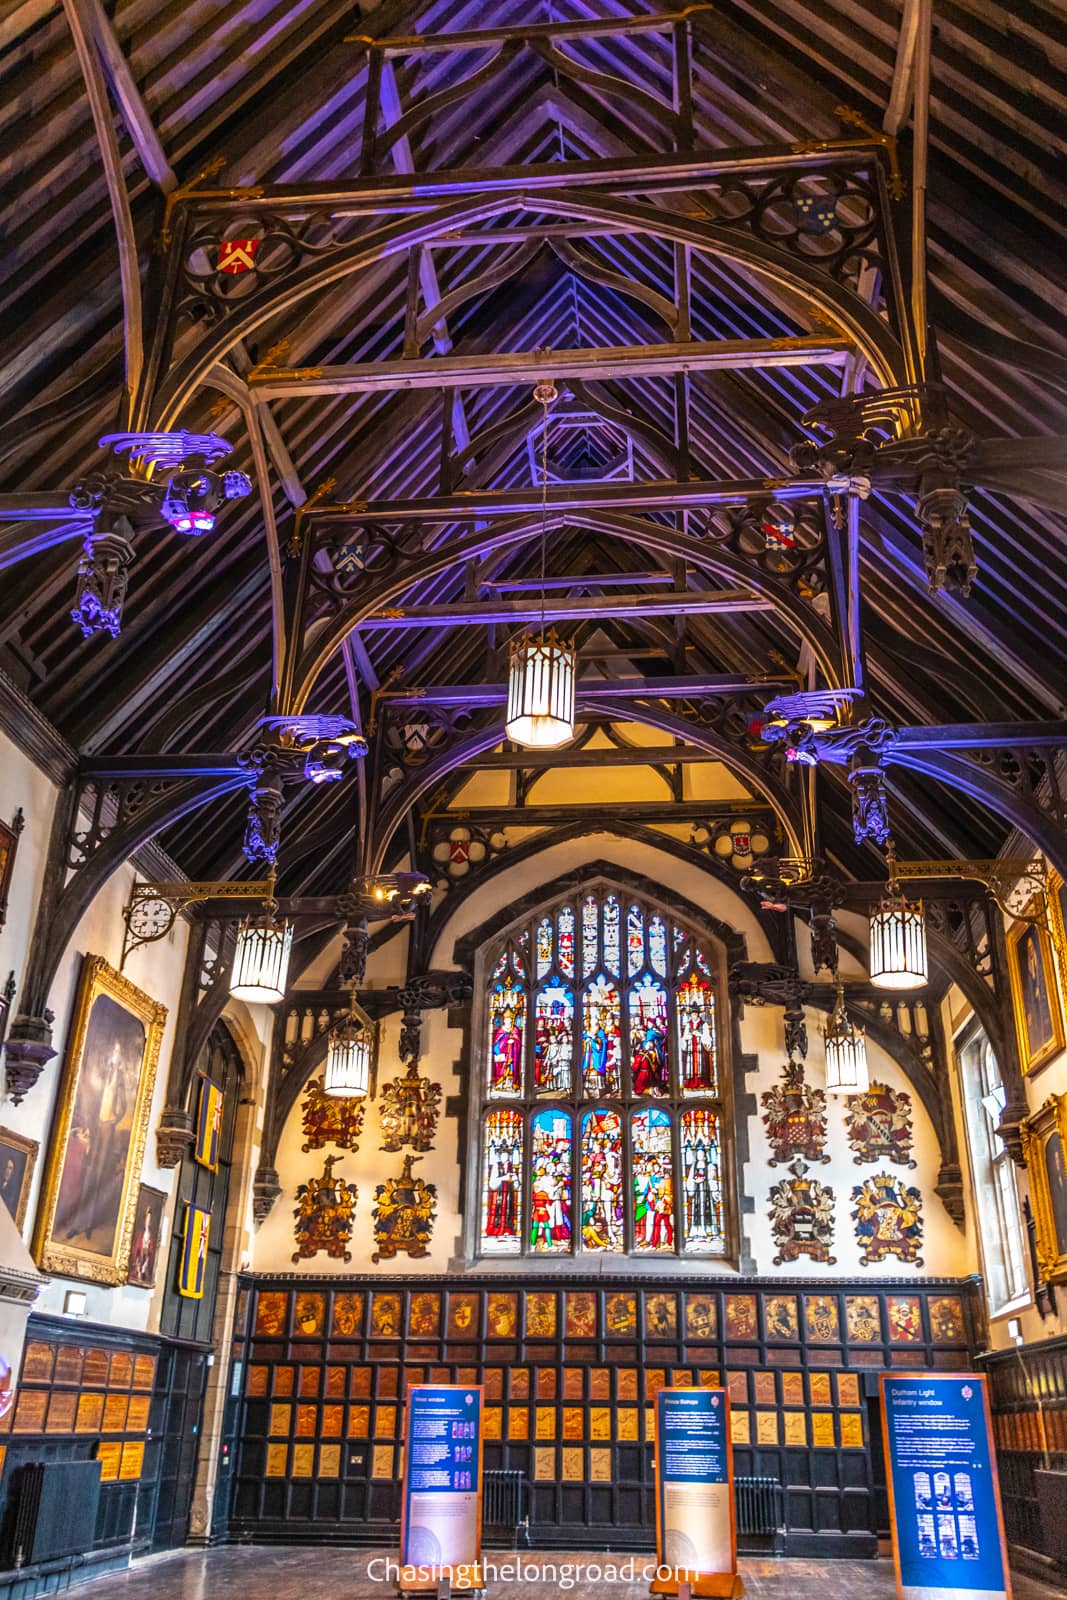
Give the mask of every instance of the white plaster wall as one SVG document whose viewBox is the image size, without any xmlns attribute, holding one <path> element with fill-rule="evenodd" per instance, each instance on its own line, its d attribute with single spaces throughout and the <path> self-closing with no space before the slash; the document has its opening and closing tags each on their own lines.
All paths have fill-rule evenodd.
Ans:
<svg viewBox="0 0 1067 1600">
<path fill-rule="evenodd" d="M 55 1014 L 52 1042 L 57 1053 L 19 1107 L 4 1094 L 0 1124 L 40 1143 L 23 1234 L 30 1241 L 47 1163 L 46 1151 L 83 955 L 101 955 L 117 969 L 122 955 L 123 908 L 136 872 L 126 864 L 112 876 L 84 914 L 60 965 L 47 1002 Z M 27 817 L 15 864 L 7 921 L 0 933 L 0 969 L 4 978 L 13 968 L 21 991 L 30 933 L 41 888 L 50 828 L 57 794 L 54 784 L 5 736 L 0 734 L 0 813 L 7 821 L 19 804 Z M 188 934 L 187 925 L 180 919 L 166 938 L 131 954 L 124 975 L 168 1009 L 153 1096 L 141 1181 L 171 1194 L 174 1172 L 157 1167 L 155 1159 L 155 1129 L 163 1104 Z M 39 1310 L 61 1313 L 66 1291 L 76 1285 L 88 1294 L 87 1315 L 91 1320 L 136 1329 L 157 1330 L 164 1273 L 160 1267 L 155 1291 L 126 1285 L 114 1289 L 71 1279 L 53 1278 L 36 1303 Z M 169 1239 L 173 1221 L 173 1197 L 165 1215 L 163 1249 Z M 17 993 L 12 1013 L 20 1006 Z"/>
<path fill-rule="evenodd" d="M 923 1191 L 923 1267 L 896 1261 L 861 1269 L 850 1213 L 852 1188 L 885 1164 L 856 1166 L 846 1137 L 844 1104 L 831 1098 L 828 1121 L 829 1165 L 811 1165 L 813 1175 L 836 1190 L 835 1266 L 827 1268 L 804 1260 L 775 1269 L 767 1195 L 784 1170 L 771 1167 L 758 1096 L 778 1080 L 785 1060 L 782 1013 L 778 1008 L 747 1006 L 741 1024 L 742 1051 L 758 1057 L 758 1071 L 737 1080 L 736 1094 L 757 1096 L 757 1112 L 748 1125 L 750 1157 L 741 1173 L 741 1192 L 753 1200 L 755 1210 L 742 1216 L 742 1230 L 759 1274 L 895 1276 L 955 1275 L 975 1270 L 974 1229 L 966 1236 L 955 1227 L 934 1191 L 941 1159 L 931 1123 L 913 1090 L 916 1170 L 889 1166 Z M 349 1265 L 321 1255 L 292 1264 L 294 1191 L 300 1182 L 321 1170 L 327 1150 L 303 1153 L 299 1100 L 284 1129 L 276 1163 L 283 1192 L 256 1236 L 252 1256 L 254 1270 L 268 1272 L 446 1271 L 462 1257 L 463 1220 L 459 1212 L 460 1164 L 467 1159 L 468 1124 L 442 1117 L 434 1149 L 415 1165 L 414 1172 L 438 1187 L 437 1217 L 429 1255 L 422 1260 L 400 1259 L 374 1269 L 372 1215 L 375 1184 L 400 1171 L 403 1155 L 380 1152 L 379 1101 L 368 1103 L 359 1151 L 344 1156 L 336 1171 L 359 1188 Z M 604 834 L 559 844 L 498 874 L 457 909 L 430 961 L 437 969 L 453 967 L 455 942 L 533 890 L 586 863 L 602 859 L 645 877 L 654 896 L 657 884 L 677 893 L 744 935 L 750 960 L 771 960 L 771 950 L 747 900 L 654 846 Z M 460 1092 L 462 1032 L 449 1027 L 445 1010 L 434 1010 L 424 1018 L 422 1073 L 442 1085 L 445 1099 Z M 382 951 L 368 971 L 368 981 L 384 984 L 403 979 L 406 940 L 400 937 Z M 400 1019 L 393 1015 L 383 1025 L 378 1074 L 380 1084 L 403 1071 L 397 1053 Z M 817 1088 L 824 1078 L 820 1016 L 809 1012 L 807 1080 Z M 900 1090 L 909 1088 L 901 1071 L 874 1043 L 870 1044 L 871 1075 Z M 590 1271 L 634 1273 L 642 1267 L 631 1259 L 604 1256 L 581 1262 Z M 516 1258 L 502 1257 L 485 1270 L 514 1269 Z M 648 1270 L 670 1270 L 669 1264 L 657 1260 Z M 679 1262 L 677 1271 L 693 1271 L 693 1263 Z"/>
</svg>

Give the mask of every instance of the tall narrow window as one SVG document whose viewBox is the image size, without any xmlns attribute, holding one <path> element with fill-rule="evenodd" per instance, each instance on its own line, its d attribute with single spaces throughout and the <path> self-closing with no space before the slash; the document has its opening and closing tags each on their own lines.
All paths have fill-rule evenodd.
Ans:
<svg viewBox="0 0 1067 1600">
<path fill-rule="evenodd" d="M 994 1315 L 1025 1302 L 1029 1294 L 1024 1264 L 1023 1226 L 1012 1160 L 996 1130 L 1006 1101 L 997 1063 L 986 1034 L 978 1029 L 957 1046 L 957 1058 L 960 1065 L 967 1137 L 980 1226 L 980 1242 L 990 1312 Z"/>
<path fill-rule="evenodd" d="M 482 1188 L 479 1250 L 486 1255 L 521 1254 L 535 1257 L 629 1252 L 640 1255 L 723 1256 L 727 1247 L 726 1161 L 715 967 L 699 934 L 638 897 L 620 896 L 606 886 L 594 886 L 570 899 L 545 907 L 490 950 L 483 1109 L 479 1130 Z"/>
</svg>

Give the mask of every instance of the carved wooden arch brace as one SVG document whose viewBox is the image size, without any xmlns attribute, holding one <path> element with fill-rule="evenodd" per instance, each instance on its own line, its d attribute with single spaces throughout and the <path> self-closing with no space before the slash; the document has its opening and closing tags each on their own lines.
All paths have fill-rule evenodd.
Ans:
<svg viewBox="0 0 1067 1600">
<path fill-rule="evenodd" d="M 137 409 L 140 427 L 163 429 L 176 426 L 183 408 L 211 370 L 234 346 L 283 310 L 376 262 L 465 225 L 518 209 L 586 221 L 616 223 L 622 231 L 638 232 L 689 246 L 735 263 L 772 279 L 830 318 L 854 341 L 883 387 L 904 386 L 908 379 L 902 350 L 885 324 L 855 292 L 780 248 L 726 226 L 679 216 L 648 205 L 606 196 L 595 197 L 559 190 L 528 196 L 517 186 L 483 197 L 453 202 L 429 212 L 387 223 L 353 245 L 339 250 L 311 271 L 295 269 L 241 302 L 241 307 L 215 325 L 211 336 L 174 367 L 156 396 L 141 395 Z"/>
<path fill-rule="evenodd" d="M 780 617 L 811 648 L 829 687 L 842 687 L 835 636 L 815 611 L 779 579 L 760 571 L 735 554 L 673 529 L 623 512 L 549 512 L 545 525 L 550 531 L 562 527 L 608 531 L 672 557 L 682 557 L 752 589 L 754 593 L 771 601 Z M 490 528 L 450 543 L 445 550 L 423 552 L 404 563 L 400 570 L 366 587 L 359 599 L 336 617 L 320 632 L 298 668 L 299 679 L 289 711 L 295 714 L 305 708 L 321 672 L 343 641 L 374 613 L 399 598 L 412 583 L 432 578 L 469 560 L 523 541 L 540 528 L 540 518 L 524 516 L 502 519 Z"/>
<path fill-rule="evenodd" d="M 774 810 L 781 823 L 792 855 L 803 856 L 801 827 L 795 803 L 778 782 L 762 770 L 754 756 L 714 734 L 701 730 L 666 710 L 633 704 L 627 710 L 626 721 L 639 722 L 685 739 L 689 744 L 704 748 L 712 759 L 722 760 L 744 777 Z M 392 837 L 410 809 L 422 795 L 460 765 L 485 753 L 505 738 L 504 726 L 500 721 L 438 755 L 389 795 L 378 820 L 369 871 L 380 872 Z M 593 705 L 591 709 L 617 715 L 617 707 Z"/>
</svg>

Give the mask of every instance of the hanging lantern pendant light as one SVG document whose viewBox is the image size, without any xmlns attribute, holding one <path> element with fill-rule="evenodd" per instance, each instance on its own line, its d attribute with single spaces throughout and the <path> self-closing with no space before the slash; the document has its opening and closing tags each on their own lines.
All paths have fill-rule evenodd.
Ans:
<svg viewBox="0 0 1067 1600">
<path fill-rule="evenodd" d="M 865 1035 L 863 1031 L 854 1027 L 846 1013 L 843 985 L 838 984 L 836 1003 L 824 1034 L 826 1079 L 825 1086 L 827 1093 L 849 1095 L 863 1093 L 869 1088 L 869 1079 Z"/>
<path fill-rule="evenodd" d="M 887 893 L 870 919 L 869 960 L 870 980 L 875 987 L 892 990 L 908 990 L 921 987 L 928 982 L 928 970 L 925 915 L 921 901 L 908 902 L 896 876 L 896 857 L 892 839 L 887 851 L 888 872 Z"/>
<path fill-rule="evenodd" d="M 333 1097 L 353 1099 L 363 1098 L 368 1094 L 370 1067 L 370 1043 L 367 1029 L 355 1011 L 354 1007 L 332 1027 L 329 1035 L 323 1088 L 325 1093 Z"/>
<path fill-rule="evenodd" d="M 539 632 L 528 632 L 510 642 L 506 731 L 509 739 L 526 748 L 556 748 L 573 737 L 575 720 L 576 652 L 573 642 L 560 640 L 554 629 L 545 632 L 547 505 L 548 409 L 558 394 L 551 380 L 538 383 L 533 396 L 543 406 L 542 460 L 542 496 L 540 553 L 541 611 Z"/>
<path fill-rule="evenodd" d="M 290 921 L 279 923 L 276 918 L 277 906 L 273 899 L 268 899 L 263 914 L 256 918 L 246 917 L 241 923 L 238 930 L 229 991 L 231 997 L 251 1003 L 274 1004 L 283 999 L 286 991 L 288 970 L 294 929 Z"/>
</svg>

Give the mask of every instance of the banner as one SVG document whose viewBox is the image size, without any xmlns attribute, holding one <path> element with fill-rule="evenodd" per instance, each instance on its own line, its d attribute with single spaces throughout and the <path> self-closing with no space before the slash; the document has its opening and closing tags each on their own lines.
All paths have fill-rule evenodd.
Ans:
<svg viewBox="0 0 1067 1600">
<path fill-rule="evenodd" d="M 736 1542 L 729 1398 L 725 1389 L 701 1388 L 661 1389 L 657 1395 L 656 1439 L 657 1573 L 651 1587 L 653 1593 L 677 1593 L 680 1582 L 688 1582 L 694 1596 L 740 1597 L 745 1591 L 736 1570 Z"/>
<path fill-rule="evenodd" d="M 975 1593 L 989 1600 L 1010 1600 L 1011 1591 L 985 1378 L 972 1374 L 922 1374 L 884 1374 L 880 1380 L 892 1534 L 899 1600 L 958 1600 Z"/>
<path fill-rule="evenodd" d="M 208 1211 L 190 1204 L 186 1208 L 185 1232 L 179 1270 L 179 1293 L 185 1297 L 198 1299 L 203 1297 L 211 1217 Z"/>
<path fill-rule="evenodd" d="M 441 1576 L 450 1577 L 453 1590 L 484 1587 L 480 1568 L 482 1513 L 482 1390 L 481 1386 L 416 1385 L 409 1388 L 406 1421 L 406 1442 L 400 1541 L 399 1590 L 436 1589 Z"/>
<path fill-rule="evenodd" d="M 203 1077 L 201 1081 L 197 1131 L 193 1159 L 213 1172 L 218 1172 L 220 1134 L 224 1100 L 223 1091 L 209 1078 Z"/>
</svg>

